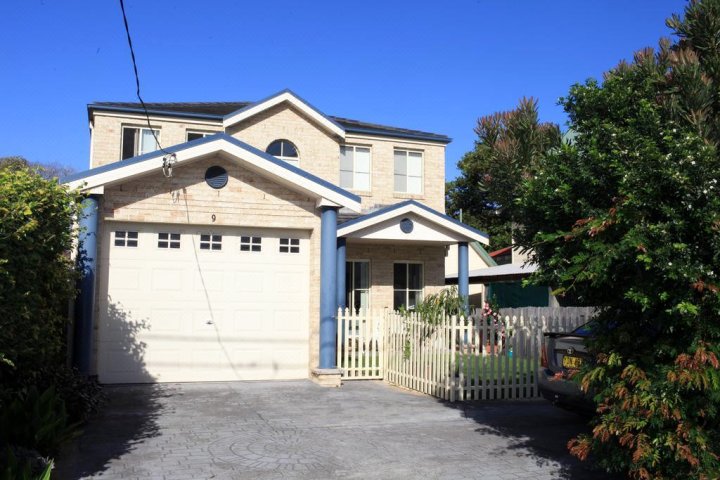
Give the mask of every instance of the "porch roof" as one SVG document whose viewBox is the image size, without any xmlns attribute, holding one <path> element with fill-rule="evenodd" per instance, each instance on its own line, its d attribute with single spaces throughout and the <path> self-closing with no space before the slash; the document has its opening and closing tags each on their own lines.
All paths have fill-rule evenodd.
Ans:
<svg viewBox="0 0 720 480">
<path fill-rule="evenodd" d="M 475 229 L 414 200 L 409 200 L 386 207 L 338 225 L 337 237 L 341 237 L 380 241 L 417 241 L 434 243 L 479 242 L 487 245 L 490 237 L 485 233 Z"/>
</svg>

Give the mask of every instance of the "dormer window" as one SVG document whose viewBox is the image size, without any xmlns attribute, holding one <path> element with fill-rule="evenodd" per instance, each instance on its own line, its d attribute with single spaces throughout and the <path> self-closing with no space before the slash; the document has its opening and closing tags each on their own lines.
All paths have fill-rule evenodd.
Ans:
<svg viewBox="0 0 720 480">
<path fill-rule="evenodd" d="M 274 156 L 279 159 L 287 162 L 298 167 L 299 161 L 299 155 L 296 146 L 291 142 L 285 139 L 281 139 L 272 142 L 266 149 L 266 153 Z"/>
<path fill-rule="evenodd" d="M 155 138 L 159 141 L 160 133 L 159 129 L 150 130 L 149 128 L 131 127 L 123 127 L 122 132 L 122 146 L 121 159 L 123 160 L 155 151 L 159 149 L 159 145 Z"/>
</svg>

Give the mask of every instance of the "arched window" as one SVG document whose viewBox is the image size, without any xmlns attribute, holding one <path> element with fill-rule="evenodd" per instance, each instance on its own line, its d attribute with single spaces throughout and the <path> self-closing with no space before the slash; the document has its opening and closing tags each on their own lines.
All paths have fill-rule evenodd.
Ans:
<svg viewBox="0 0 720 480">
<path fill-rule="evenodd" d="M 272 142 L 266 149 L 266 153 L 267 153 L 296 166 L 299 164 L 299 155 L 296 146 L 291 142 L 284 139 L 280 139 Z"/>
</svg>

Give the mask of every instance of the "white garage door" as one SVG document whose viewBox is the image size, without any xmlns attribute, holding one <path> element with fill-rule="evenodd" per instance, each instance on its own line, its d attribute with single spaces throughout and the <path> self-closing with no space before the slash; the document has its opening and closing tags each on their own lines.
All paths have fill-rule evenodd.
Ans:
<svg viewBox="0 0 720 480">
<path fill-rule="evenodd" d="M 260 229 L 187 227 L 149 224 L 125 224 L 112 222 L 106 228 L 101 265 L 110 267 L 101 273 L 98 336 L 98 373 L 101 383 L 212 381 L 307 378 L 308 358 L 309 241 L 307 232 Z"/>
</svg>

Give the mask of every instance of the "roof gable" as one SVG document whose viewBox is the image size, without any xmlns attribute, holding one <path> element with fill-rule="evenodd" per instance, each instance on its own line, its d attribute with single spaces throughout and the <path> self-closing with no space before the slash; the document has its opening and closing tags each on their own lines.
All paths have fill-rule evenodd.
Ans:
<svg viewBox="0 0 720 480">
<path fill-rule="evenodd" d="M 389 221 L 407 215 L 414 216 L 421 220 L 421 225 L 425 231 L 429 228 L 434 228 L 443 234 L 451 234 L 454 241 L 475 241 L 485 244 L 489 243 L 488 235 L 414 200 L 409 200 L 383 208 L 367 215 L 362 216 L 344 223 L 338 226 L 338 237 L 355 236 L 361 232 L 371 239 L 377 237 L 377 233 L 382 230 L 388 233 Z"/>
<path fill-rule="evenodd" d="M 227 128 L 283 103 L 289 104 L 296 108 L 312 119 L 325 129 L 333 134 L 343 138 L 345 137 L 345 129 L 337 123 L 289 90 L 283 90 L 283 91 L 233 112 L 224 116 L 223 121 L 223 128 Z"/>
<path fill-rule="evenodd" d="M 251 170 L 267 176 L 294 190 L 303 192 L 318 199 L 330 202 L 357 212 L 361 211 L 361 198 L 331 183 L 223 133 L 210 136 L 165 149 L 165 151 L 176 155 L 175 167 L 203 158 L 218 154 L 231 159 Z M 158 151 L 84 171 L 61 179 L 61 183 L 86 191 L 109 185 L 120 183 L 145 175 L 162 167 L 165 152 Z"/>
</svg>

